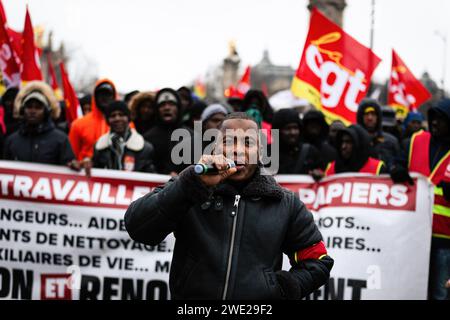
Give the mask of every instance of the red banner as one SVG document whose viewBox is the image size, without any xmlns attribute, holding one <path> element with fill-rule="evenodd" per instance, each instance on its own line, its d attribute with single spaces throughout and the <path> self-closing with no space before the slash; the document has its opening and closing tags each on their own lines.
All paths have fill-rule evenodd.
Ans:
<svg viewBox="0 0 450 320">
<path fill-rule="evenodd" d="M 423 103 L 432 97 L 429 92 L 419 80 L 415 78 L 412 73 L 403 61 L 393 49 L 392 51 L 392 69 L 389 83 L 388 98 L 388 104 L 392 106 L 397 112 L 397 114 L 403 117 L 410 111 L 415 111 Z"/>
<path fill-rule="evenodd" d="M 300 64 L 292 83 L 291 89 L 294 95 L 307 100 L 318 109 L 324 112 L 329 119 L 339 119 L 348 124 L 356 122 L 356 114 L 359 102 L 366 96 L 370 83 L 370 79 L 374 70 L 381 60 L 369 49 L 344 32 L 340 27 L 328 19 L 315 8 L 311 14 L 310 26 Z"/>
</svg>

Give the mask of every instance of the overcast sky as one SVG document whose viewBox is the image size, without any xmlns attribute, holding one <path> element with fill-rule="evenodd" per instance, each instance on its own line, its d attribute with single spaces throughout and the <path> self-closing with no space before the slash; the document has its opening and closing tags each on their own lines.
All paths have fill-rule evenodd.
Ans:
<svg viewBox="0 0 450 320">
<path fill-rule="evenodd" d="M 272 60 L 275 64 L 291 66 L 297 68 L 308 29 L 309 13 L 306 7 L 308 0 L 232 0 L 222 1 L 200 0 L 116 0 L 112 1 L 102 0 L 3 0 L 10 27 L 19 31 L 23 29 L 25 7 L 28 2 L 34 26 L 41 25 L 47 30 L 53 30 L 56 45 L 63 39 L 75 58 L 68 67 L 73 78 L 85 69 L 88 61 L 100 77 L 110 77 L 122 92 L 160 88 L 167 86 L 179 87 L 205 74 L 208 69 L 219 64 L 227 54 L 229 40 L 234 40 L 242 60 L 241 66 L 256 64 L 261 59 L 263 50 L 268 49 Z M 439 84 L 443 73 L 443 41 L 435 35 L 435 31 L 450 35 L 449 4 L 444 0 L 376 0 L 375 44 L 374 51 L 382 60 L 374 75 L 377 80 L 383 80 L 388 77 L 391 64 L 391 47 L 395 49 L 417 77 L 427 70 Z M 348 5 L 344 15 L 344 30 L 368 47 L 370 36 L 370 0 L 347 0 Z M 450 59 L 446 73 L 446 89 L 450 89 Z"/>
</svg>

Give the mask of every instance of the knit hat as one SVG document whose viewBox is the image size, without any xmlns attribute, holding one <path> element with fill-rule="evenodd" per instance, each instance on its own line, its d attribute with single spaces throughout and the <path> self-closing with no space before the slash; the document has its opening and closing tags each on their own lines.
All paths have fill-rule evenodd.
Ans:
<svg viewBox="0 0 450 320">
<path fill-rule="evenodd" d="M 106 119 L 107 120 L 114 111 L 119 111 L 123 112 L 130 120 L 130 111 L 126 103 L 122 101 L 117 100 L 110 103 L 107 107 L 105 111 Z"/>
<path fill-rule="evenodd" d="M 42 103 L 49 112 L 50 110 L 50 105 L 48 100 L 45 96 L 44 94 L 39 91 L 34 91 L 25 96 L 22 102 L 22 106 L 25 107 L 26 104 L 31 100 L 36 100 Z"/>
<path fill-rule="evenodd" d="M 409 112 L 406 117 L 403 123 L 403 126 L 405 130 L 406 128 L 411 121 L 416 121 L 423 122 L 425 119 L 422 113 L 418 112 Z"/>
<path fill-rule="evenodd" d="M 205 108 L 201 115 L 201 119 L 202 121 L 206 121 L 214 115 L 218 113 L 222 113 L 223 115 L 227 115 L 228 113 L 225 107 L 220 104 L 212 104 Z"/>
</svg>

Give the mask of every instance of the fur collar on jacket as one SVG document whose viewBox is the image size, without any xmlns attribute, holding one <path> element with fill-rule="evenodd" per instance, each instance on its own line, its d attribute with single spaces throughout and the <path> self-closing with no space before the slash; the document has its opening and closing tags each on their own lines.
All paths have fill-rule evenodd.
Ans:
<svg viewBox="0 0 450 320">
<path fill-rule="evenodd" d="M 251 180 L 242 190 L 242 195 L 246 197 L 255 198 L 269 198 L 275 200 L 282 200 L 284 191 L 282 187 L 278 184 L 272 176 L 268 175 L 262 175 L 259 168 L 255 173 L 254 177 Z M 216 188 L 215 192 L 218 194 L 229 195 L 233 196 L 239 193 L 231 184 L 225 183 L 220 183 Z"/>
<path fill-rule="evenodd" d="M 21 89 L 16 97 L 14 104 L 14 109 L 13 118 L 21 118 L 20 111 L 22 106 L 24 98 L 34 91 L 37 91 L 41 93 L 46 97 L 49 102 L 51 111 L 50 114 L 51 118 L 55 120 L 59 118 L 61 110 L 58 102 L 54 94 L 52 89 L 49 85 L 42 81 L 30 81 Z"/>
</svg>

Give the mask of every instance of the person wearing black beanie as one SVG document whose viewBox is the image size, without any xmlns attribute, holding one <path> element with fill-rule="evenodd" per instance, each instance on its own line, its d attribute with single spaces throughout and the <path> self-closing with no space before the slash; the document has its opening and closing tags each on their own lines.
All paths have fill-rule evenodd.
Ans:
<svg viewBox="0 0 450 320">
<path fill-rule="evenodd" d="M 272 130 L 276 129 L 280 130 L 280 140 L 279 167 L 278 174 L 313 174 L 321 177 L 322 175 L 314 171 L 320 171 L 324 169 L 324 163 L 321 163 L 318 150 L 313 146 L 307 143 L 302 142 L 301 135 L 302 135 L 303 127 L 297 111 L 293 109 L 281 109 L 274 114 L 272 124 Z"/>
<path fill-rule="evenodd" d="M 116 111 L 120 111 L 125 116 L 128 118 L 128 122 L 130 119 L 130 111 L 126 103 L 121 101 L 112 101 L 108 106 L 105 111 L 105 116 L 108 123 L 109 124 L 108 118 L 110 117 L 112 113 Z"/>
</svg>

